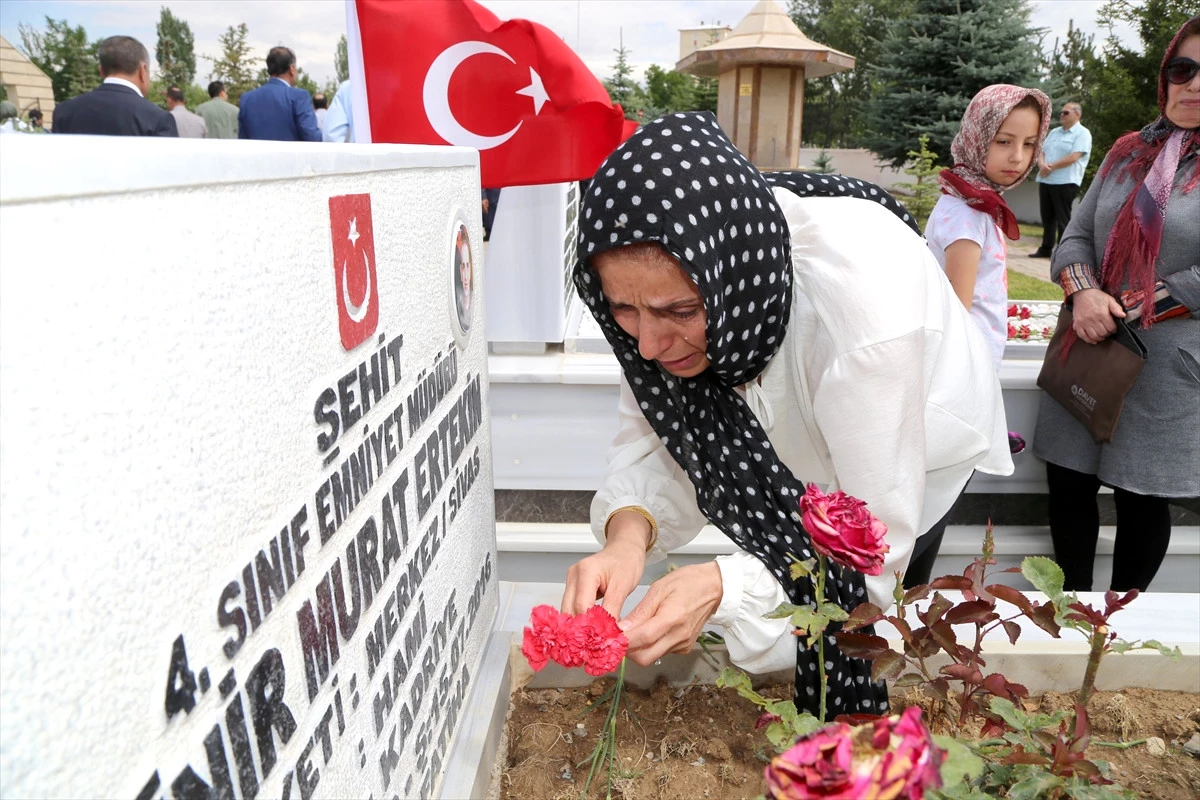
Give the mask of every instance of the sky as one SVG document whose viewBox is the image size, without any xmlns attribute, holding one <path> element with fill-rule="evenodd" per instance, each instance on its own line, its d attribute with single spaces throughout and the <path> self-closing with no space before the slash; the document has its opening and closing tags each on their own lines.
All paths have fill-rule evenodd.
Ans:
<svg viewBox="0 0 1200 800">
<path fill-rule="evenodd" d="M 197 57 L 196 83 L 203 85 L 208 81 L 210 66 L 201 56 L 219 54 L 218 37 L 228 26 L 245 22 L 249 29 L 249 41 L 256 55 L 263 58 L 270 47 L 284 43 L 296 52 L 299 65 L 321 84 L 335 77 L 334 55 L 338 39 L 345 31 L 345 3 L 341 0 L 0 0 L 0 35 L 18 47 L 20 22 L 42 27 L 46 16 L 84 26 L 91 40 L 122 33 L 140 39 L 153 54 L 156 22 L 163 4 L 192 26 Z M 651 63 L 672 68 L 678 56 L 678 29 L 718 23 L 735 26 L 755 4 L 755 0 L 482 0 L 500 19 L 523 18 L 549 26 L 579 53 L 589 68 L 600 77 L 609 76 L 619 42 L 623 41 L 638 77 Z M 1046 47 L 1065 35 L 1070 21 L 1087 32 L 1096 34 L 1097 45 L 1107 34 L 1094 20 L 1103 0 L 1031 0 L 1033 25 L 1046 29 Z M 1136 43 L 1132 30 L 1115 31 L 1123 41 Z"/>
</svg>

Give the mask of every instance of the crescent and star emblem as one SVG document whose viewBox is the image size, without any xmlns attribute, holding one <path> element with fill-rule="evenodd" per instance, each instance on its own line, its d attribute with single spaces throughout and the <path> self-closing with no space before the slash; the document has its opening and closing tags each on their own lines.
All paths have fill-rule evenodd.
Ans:
<svg viewBox="0 0 1200 800">
<path fill-rule="evenodd" d="M 514 65 L 516 61 L 503 50 L 488 43 L 477 41 L 466 41 L 450 46 L 435 59 L 428 70 L 423 87 L 423 101 L 427 117 L 435 132 L 450 145 L 467 146 L 483 151 L 501 145 L 517 133 L 521 126 L 520 122 L 504 134 L 493 136 L 480 135 L 463 127 L 454 116 L 449 106 L 448 87 L 455 70 L 467 59 L 478 54 L 491 54 L 501 56 Z M 514 93 L 528 96 L 533 100 L 535 117 L 549 99 L 540 76 L 530 67 L 530 84 Z"/>
<path fill-rule="evenodd" d="M 344 259 L 341 276 L 341 288 L 347 315 L 356 324 L 361 323 L 365 318 L 370 306 L 372 289 L 370 264 L 365 249 L 363 255 L 366 274 L 366 286 L 363 300 L 360 305 L 356 305 L 351 301 L 347 284 L 347 265 Z M 351 219 L 348 237 L 354 248 L 360 235 L 357 231 L 356 217 Z"/>
</svg>

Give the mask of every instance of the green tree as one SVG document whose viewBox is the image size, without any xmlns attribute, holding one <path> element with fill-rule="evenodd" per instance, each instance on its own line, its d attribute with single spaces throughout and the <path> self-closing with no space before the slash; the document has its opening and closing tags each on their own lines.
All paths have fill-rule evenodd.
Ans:
<svg viewBox="0 0 1200 800">
<path fill-rule="evenodd" d="M 808 80 L 805 85 L 803 141 L 821 147 L 860 147 L 866 128 L 866 107 L 879 81 L 877 71 L 888 21 L 907 16 L 913 0 L 790 0 L 788 13 L 800 29 L 813 40 L 854 57 L 857 63 L 853 70 Z"/>
<path fill-rule="evenodd" d="M 65 19 L 55 20 L 47 16 L 45 30 L 41 31 L 23 23 L 18 24 L 22 52 L 50 78 L 56 103 L 61 102 L 93 89 L 100 83 L 98 56 L 99 41 L 89 42 L 85 29 L 81 26 L 71 27 Z"/>
<path fill-rule="evenodd" d="M 1068 25 L 1067 35 L 1063 41 L 1056 39 L 1052 50 L 1044 59 L 1042 68 L 1045 75 L 1043 89 L 1052 100 L 1056 109 L 1066 102 L 1081 101 L 1085 93 L 1085 76 L 1090 63 L 1095 59 L 1094 37 L 1075 28 L 1072 19 Z"/>
<path fill-rule="evenodd" d="M 335 62 L 336 81 L 339 84 L 349 79 L 348 54 L 348 46 L 346 37 L 343 33 L 339 40 L 335 52 Z"/>
<path fill-rule="evenodd" d="M 613 103 L 622 104 L 628 119 L 636 119 L 636 112 L 634 106 L 641 89 L 632 77 L 633 69 L 628 63 L 628 50 L 623 47 L 623 39 L 618 48 L 613 51 L 618 55 L 611 77 L 603 82 Z"/>
<path fill-rule="evenodd" d="M 163 6 L 160 11 L 160 17 L 156 27 L 157 42 L 155 52 L 159 75 L 168 86 L 186 87 L 193 84 L 196 71 L 193 34 L 188 23 L 174 15 L 167 7 Z"/>
<path fill-rule="evenodd" d="M 914 0 L 910 15 L 889 22 L 877 72 L 880 83 L 869 102 L 864 145 L 895 167 L 907 162 L 909 143 L 928 133 L 930 151 L 945 159 L 969 101 L 982 87 L 999 82 L 1030 86 L 1038 65 L 1038 38 L 1029 21 L 1030 9 L 1026 0 Z"/>
<path fill-rule="evenodd" d="M 236 104 L 242 94 L 258 85 L 255 80 L 256 74 L 253 64 L 253 51 L 247 42 L 248 28 L 244 22 L 236 26 L 230 25 L 219 38 L 221 53 L 220 57 L 204 56 L 212 65 L 210 80 L 220 80 L 225 84 L 230 102 Z"/>
<path fill-rule="evenodd" d="M 661 113 L 690 110 L 694 110 L 695 92 L 695 81 L 691 76 L 672 70 L 666 70 L 657 65 L 652 65 L 646 70 L 645 81 L 645 93 L 648 103 Z"/>
<path fill-rule="evenodd" d="M 937 176 L 941 169 L 937 164 L 937 156 L 928 149 L 929 136 L 922 134 L 919 139 L 919 150 L 909 150 L 907 155 L 910 160 L 903 170 L 905 174 L 915 177 L 914 181 L 896 183 L 893 187 L 894 192 L 922 230 L 939 198 L 940 192 Z"/>
</svg>

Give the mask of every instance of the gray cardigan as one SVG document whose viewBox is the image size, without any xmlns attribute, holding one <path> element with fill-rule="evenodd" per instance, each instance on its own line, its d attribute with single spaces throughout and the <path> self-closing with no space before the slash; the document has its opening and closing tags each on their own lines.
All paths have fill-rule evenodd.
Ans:
<svg viewBox="0 0 1200 800">
<path fill-rule="evenodd" d="M 1146 364 L 1126 400 L 1112 443 L 1096 444 L 1085 429 L 1060 404 L 1043 394 L 1033 444 L 1033 453 L 1047 461 L 1098 477 L 1106 484 L 1139 494 L 1194 498 L 1200 496 L 1200 384 L 1186 369 L 1178 351 L 1180 347 L 1200 359 L 1200 187 L 1184 195 L 1182 189 L 1197 157 L 1194 153 L 1177 171 L 1168 205 L 1156 273 L 1171 293 L 1191 311 L 1190 316 L 1166 320 L 1144 330 L 1134 326 L 1149 351 Z M 1071 220 L 1053 257 L 1052 277 L 1057 281 L 1066 266 L 1081 263 L 1093 266 L 1098 274 L 1107 239 L 1121 207 L 1136 184 L 1118 178 L 1121 166 L 1116 164 L 1106 178 L 1098 174 Z"/>
</svg>

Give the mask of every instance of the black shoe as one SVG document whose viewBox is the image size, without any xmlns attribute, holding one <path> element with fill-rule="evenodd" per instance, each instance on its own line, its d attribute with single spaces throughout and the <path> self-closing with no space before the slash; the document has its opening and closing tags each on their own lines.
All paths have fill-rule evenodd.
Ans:
<svg viewBox="0 0 1200 800">
<path fill-rule="evenodd" d="M 1028 257 L 1033 258 L 1051 258 L 1051 253 L 1039 249 L 1028 255 Z"/>
</svg>

